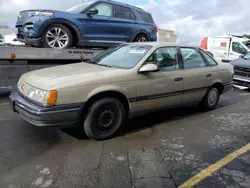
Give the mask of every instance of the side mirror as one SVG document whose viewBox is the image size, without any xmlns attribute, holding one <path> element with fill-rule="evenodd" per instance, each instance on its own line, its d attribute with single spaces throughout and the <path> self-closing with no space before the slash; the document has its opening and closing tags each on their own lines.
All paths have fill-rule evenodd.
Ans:
<svg viewBox="0 0 250 188">
<path fill-rule="evenodd" d="M 89 15 L 93 15 L 98 14 L 99 11 L 97 9 L 93 8 L 91 9 L 86 13 Z"/>
<path fill-rule="evenodd" d="M 239 56 L 239 58 L 243 58 L 245 56 L 243 54 Z"/>
<path fill-rule="evenodd" d="M 157 65 L 153 64 L 145 64 L 147 65 L 143 65 L 139 70 L 140 73 L 155 72 L 159 71 L 158 70 L 158 69 Z"/>
</svg>

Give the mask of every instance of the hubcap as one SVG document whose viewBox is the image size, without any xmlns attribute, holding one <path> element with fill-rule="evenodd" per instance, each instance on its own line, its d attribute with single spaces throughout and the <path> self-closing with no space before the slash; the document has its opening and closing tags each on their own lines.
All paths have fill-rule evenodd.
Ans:
<svg viewBox="0 0 250 188">
<path fill-rule="evenodd" d="M 147 41 L 146 37 L 140 37 L 138 41 L 139 42 L 146 42 Z"/>
<path fill-rule="evenodd" d="M 211 89 L 208 95 L 208 103 L 211 107 L 212 106 L 217 102 L 218 96 L 218 89 L 214 88 L 212 89 Z"/>
<path fill-rule="evenodd" d="M 97 114 L 96 118 L 97 128 L 100 133 L 104 133 L 108 132 L 114 128 L 117 122 L 118 114 L 117 107 L 114 105 L 109 104 L 105 104 L 105 106 L 101 107 L 100 111 Z"/>
<path fill-rule="evenodd" d="M 106 128 L 110 127 L 112 124 L 115 118 L 114 117 L 114 113 L 111 111 L 103 111 L 105 112 L 101 113 L 100 118 L 100 125 Z"/>
<path fill-rule="evenodd" d="M 62 29 L 58 27 L 54 27 L 50 29 L 47 32 L 46 37 L 46 41 L 48 45 L 52 48 L 55 48 L 60 49 L 65 48 L 65 45 L 66 47 L 69 41 L 69 37 L 67 33 Z"/>
</svg>

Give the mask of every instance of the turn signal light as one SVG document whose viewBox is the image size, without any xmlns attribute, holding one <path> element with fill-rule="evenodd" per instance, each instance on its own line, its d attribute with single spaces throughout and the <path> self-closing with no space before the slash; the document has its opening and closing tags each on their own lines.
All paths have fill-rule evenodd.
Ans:
<svg viewBox="0 0 250 188">
<path fill-rule="evenodd" d="M 52 105 L 56 103 L 57 99 L 57 94 L 58 94 L 56 90 L 51 90 L 53 91 L 50 91 L 49 90 L 47 99 L 46 104 L 48 105 Z"/>
</svg>

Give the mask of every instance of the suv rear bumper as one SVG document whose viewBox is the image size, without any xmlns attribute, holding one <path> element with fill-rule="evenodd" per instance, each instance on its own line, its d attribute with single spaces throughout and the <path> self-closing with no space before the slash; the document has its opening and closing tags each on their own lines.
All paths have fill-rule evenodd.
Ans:
<svg viewBox="0 0 250 188">
<path fill-rule="evenodd" d="M 11 106 L 14 112 L 19 113 L 20 116 L 25 120 L 30 123 L 34 125 L 43 127 L 54 126 L 60 128 L 64 128 L 73 127 L 77 126 L 78 121 L 84 104 L 81 103 L 77 104 L 73 104 L 61 105 L 44 107 L 33 103 L 22 96 L 21 96 L 17 90 L 13 90 L 11 93 L 10 98 L 11 102 Z"/>
</svg>

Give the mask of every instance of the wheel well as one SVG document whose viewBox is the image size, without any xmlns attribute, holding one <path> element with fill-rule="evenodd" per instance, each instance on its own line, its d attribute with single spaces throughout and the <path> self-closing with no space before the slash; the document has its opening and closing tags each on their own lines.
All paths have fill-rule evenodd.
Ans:
<svg viewBox="0 0 250 188">
<path fill-rule="evenodd" d="M 126 96 L 123 94 L 119 92 L 113 91 L 105 91 L 107 92 L 102 92 L 95 95 L 90 98 L 85 104 L 83 109 L 83 113 L 82 115 L 84 118 L 86 114 L 91 105 L 98 100 L 104 98 L 108 97 L 109 98 L 115 98 L 119 100 L 124 106 L 126 115 L 126 117 L 128 117 L 129 109 L 130 109 L 129 104 L 129 102 Z"/>
<path fill-rule="evenodd" d="M 144 35 L 149 39 L 149 37 L 146 33 L 142 32 L 138 33 L 134 38 L 133 41 L 135 41 L 135 40 L 139 35 L 143 34 Z"/>
<path fill-rule="evenodd" d="M 224 87 L 222 83 L 216 83 L 211 86 L 214 87 L 215 87 L 219 89 L 221 95 L 223 93 Z"/>
<path fill-rule="evenodd" d="M 74 28 L 68 24 L 63 23 L 59 23 L 61 24 L 68 28 L 70 31 L 72 35 L 73 39 L 73 46 L 77 45 L 79 40 L 76 32 Z"/>
<path fill-rule="evenodd" d="M 70 31 L 72 35 L 73 39 L 73 45 L 76 45 L 78 42 L 79 41 L 78 36 L 74 28 L 68 24 L 66 23 L 56 22 L 54 22 L 50 24 L 46 27 L 46 29 L 52 25 L 55 24 L 60 24 L 68 28 Z"/>
</svg>

